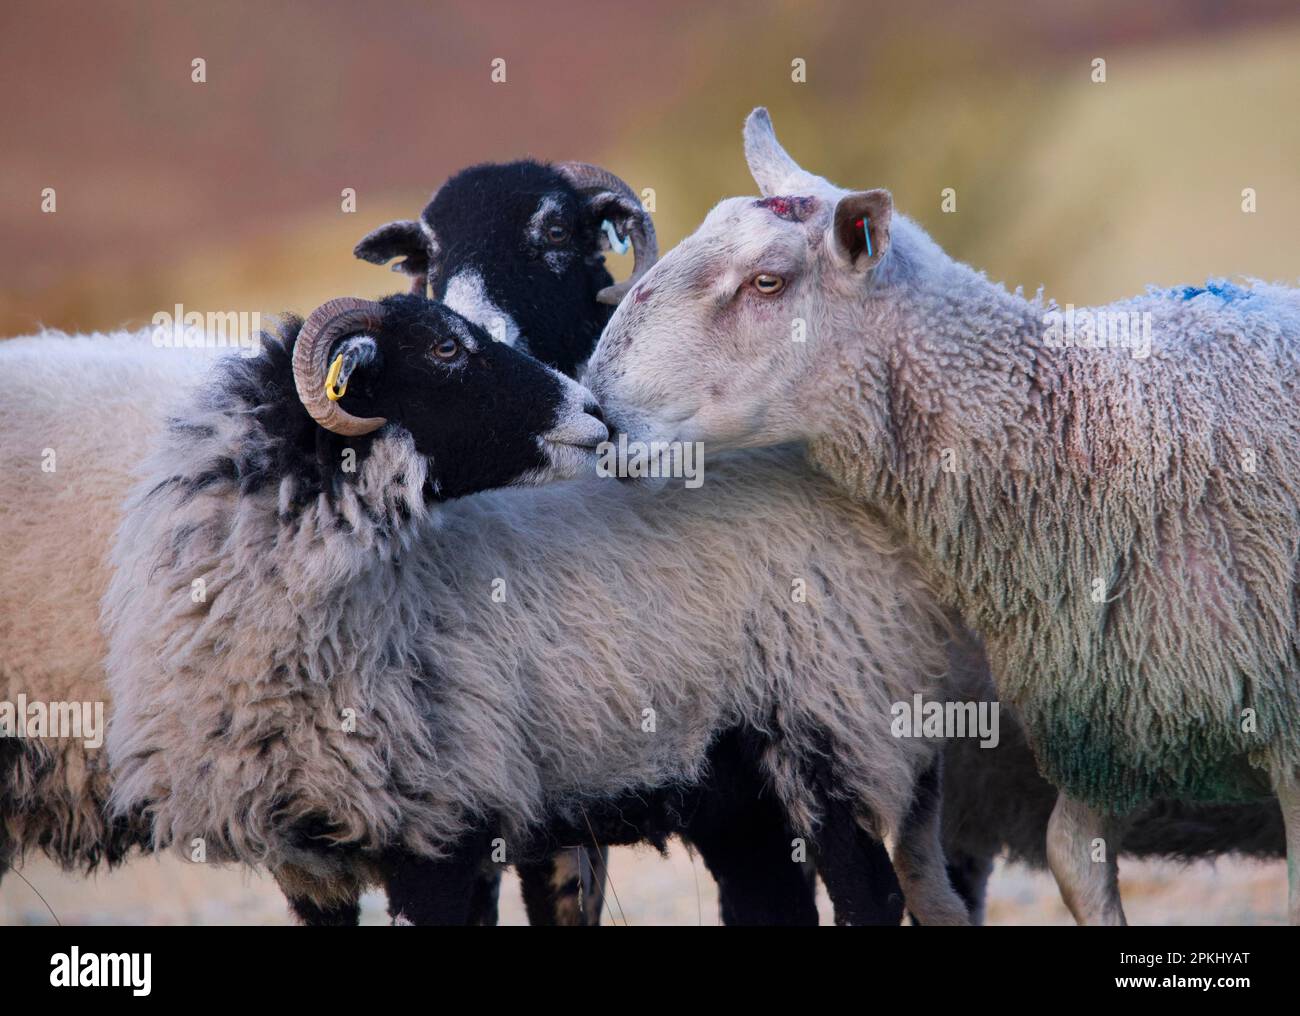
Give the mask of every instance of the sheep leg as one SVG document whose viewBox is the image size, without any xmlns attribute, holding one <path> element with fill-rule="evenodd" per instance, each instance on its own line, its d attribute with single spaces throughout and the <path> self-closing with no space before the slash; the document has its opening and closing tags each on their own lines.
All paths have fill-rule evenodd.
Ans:
<svg viewBox="0 0 1300 1016">
<path fill-rule="evenodd" d="M 400 851 L 385 855 L 382 865 L 390 912 L 394 925 L 469 925 L 474 912 L 475 892 L 491 853 L 491 834 L 483 831 L 465 837 L 448 856 L 435 860 Z"/>
<path fill-rule="evenodd" d="M 993 855 L 984 854 L 980 855 L 962 852 L 950 858 L 947 867 L 947 873 L 951 884 L 965 904 L 973 924 L 984 924 L 988 882 L 992 872 L 994 861 Z"/>
<path fill-rule="evenodd" d="M 587 866 L 588 875 L 583 876 L 584 890 L 582 904 L 585 914 L 585 925 L 600 925 L 601 916 L 604 902 L 610 850 L 608 846 L 601 845 L 594 857 L 590 851 L 583 847 L 583 858 Z"/>
<path fill-rule="evenodd" d="M 965 906 L 972 925 L 983 925 L 985 918 L 985 910 L 988 879 L 991 875 L 994 859 L 992 855 L 960 852 L 949 856 L 946 871 L 950 884 Z M 908 911 L 913 924 L 919 926 L 924 924 L 915 913 Z"/>
<path fill-rule="evenodd" d="M 936 755 L 934 761 L 918 778 L 914 788 L 912 802 L 902 824 L 893 854 L 893 864 L 909 910 L 922 925 L 969 925 L 972 918 L 963 900 L 953 889 L 941 840 L 942 755 Z"/>
<path fill-rule="evenodd" d="M 839 925 L 900 925 L 903 913 L 903 894 L 887 851 L 881 842 L 862 828 L 848 802 L 841 797 L 827 797 L 822 801 L 823 815 L 816 837 L 816 864 L 833 904 L 835 922 Z"/>
<path fill-rule="evenodd" d="M 517 866 L 525 906 L 530 926 L 570 926 L 599 925 L 603 903 L 605 872 L 608 861 L 608 847 L 602 846 L 595 859 L 585 847 L 577 846 L 563 849 L 538 861 L 522 863 Z"/>
<path fill-rule="evenodd" d="M 295 866 L 287 865 L 272 871 L 273 876 L 287 900 L 291 915 L 298 923 L 308 926 L 354 926 L 359 924 L 361 884 L 354 878 L 323 879 Z"/>
<path fill-rule="evenodd" d="M 743 813 L 724 815 L 725 822 L 717 822 L 717 815 L 697 816 L 683 838 L 697 849 L 718 886 L 721 920 L 727 926 L 814 926 L 818 924 L 814 883 L 805 865 L 791 857 L 793 834 L 775 807 L 763 807 L 763 802 L 757 802 Z"/>
<path fill-rule="evenodd" d="M 1300 780 L 1293 778 L 1288 780 L 1276 781 L 1276 790 L 1283 814 L 1286 836 L 1289 899 L 1288 904 L 1288 920 L 1291 925 L 1300 925 Z"/>
<path fill-rule="evenodd" d="M 496 926 L 498 922 L 498 915 L 501 875 L 499 870 L 492 870 L 481 873 L 474 886 L 471 898 L 469 924 L 476 926 Z"/>
<path fill-rule="evenodd" d="M 299 924 L 307 926 L 355 926 L 359 924 L 360 916 L 360 903 L 357 897 L 326 905 L 321 904 L 308 896 L 287 896 L 290 911 Z"/>
<path fill-rule="evenodd" d="M 751 730 L 729 730 L 710 748 L 710 777 L 700 785 L 698 801 L 689 809 L 681 834 L 684 841 L 696 849 L 717 883 L 722 923 L 731 926 L 815 926 L 818 922 L 815 894 L 815 872 L 807 862 L 796 860 L 794 836 L 786 810 L 770 786 L 761 762 L 767 741 Z"/>
<path fill-rule="evenodd" d="M 1116 823 L 1106 815 L 1061 793 L 1058 798 L 1048 823 L 1047 838 L 1047 859 L 1063 900 L 1078 924 L 1126 925 L 1119 891 L 1117 857 L 1119 842 Z"/>
</svg>

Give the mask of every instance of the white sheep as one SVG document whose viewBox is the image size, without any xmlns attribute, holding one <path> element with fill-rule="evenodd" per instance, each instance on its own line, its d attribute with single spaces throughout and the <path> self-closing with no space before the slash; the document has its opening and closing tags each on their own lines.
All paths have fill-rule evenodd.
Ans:
<svg viewBox="0 0 1300 1016">
<path fill-rule="evenodd" d="M 0 703 L 86 704 L 92 715 L 106 706 L 102 661 L 106 647 L 99 628 L 99 601 L 107 585 L 106 548 L 119 519 L 118 507 L 167 403 L 202 373 L 209 358 L 198 350 L 154 348 L 146 332 L 71 337 L 52 333 L 0 342 L 0 368 L 5 374 L 6 396 L 0 403 L 0 432 L 9 462 L 0 509 Z M 94 868 L 100 861 L 115 862 L 139 839 L 139 831 L 107 820 L 102 809 L 108 784 L 103 752 L 96 747 L 104 732 L 78 738 L 0 738 L 0 862 L 38 845 L 66 867 Z"/>
<path fill-rule="evenodd" d="M 1156 798 L 1227 801 L 1278 795 L 1287 828 L 1292 920 L 1300 922 L 1300 691 L 1295 583 L 1300 530 L 1298 390 L 1300 386 L 1300 297 L 1293 289 L 1263 284 L 1163 290 L 1104 308 L 1069 314 L 1009 292 L 948 257 L 917 225 L 894 213 L 888 191 L 847 192 L 801 169 L 778 144 L 766 111 L 756 110 L 746 125 L 746 155 L 763 197 L 724 199 L 694 233 L 646 274 L 616 313 L 591 360 L 587 378 L 612 424 L 635 439 L 705 441 L 718 447 L 806 441 L 816 463 L 908 540 L 950 606 L 984 639 L 1001 696 L 1016 707 L 1045 775 L 1062 790 L 1049 826 L 1048 859 L 1067 903 L 1079 921 L 1123 921 L 1117 884 L 1115 817 Z M 791 341 L 796 320 L 806 341 Z"/>
</svg>

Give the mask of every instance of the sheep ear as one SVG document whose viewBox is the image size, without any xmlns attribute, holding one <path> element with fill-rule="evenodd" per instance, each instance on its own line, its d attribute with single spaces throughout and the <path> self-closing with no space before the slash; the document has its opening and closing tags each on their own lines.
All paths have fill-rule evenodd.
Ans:
<svg viewBox="0 0 1300 1016">
<path fill-rule="evenodd" d="M 887 190 L 874 189 L 869 191 L 852 193 L 840 199 L 836 207 L 828 238 L 830 248 L 843 266 L 852 271 L 861 272 L 874 268 L 884 257 L 889 247 L 892 212 L 892 196 Z"/>
<path fill-rule="evenodd" d="M 342 358 L 335 380 L 334 389 L 341 394 L 348 388 L 350 382 L 356 382 L 359 386 L 363 386 L 364 379 L 380 366 L 381 359 L 377 342 L 373 337 L 363 334 L 358 334 L 346 338 L 336 344 L 331 351 L 331 366 L 336 359 Z"/>
<path fill-rule="evenodd" d="M 629 237 L 632 225 L 645 214 L 641 206 L 626 196 L 612 191 L 603 191 L 587 197 L 585 208 L 586 213 L 596 230 L 599 250 L 611 250 L 610 240 L 601 227 L 606 220 L 613 225 L 619 236 L 625 240 Z"/>
<path fill-rule="evenodd" d="M 366 236 L 354 247 L 354 256 L 375 264 L 384 264 L 401 256 L 404 260 L 393 266 L 394 270 L 422 279 L 428 275 L 430 256 L 426 237 L 418 222 L 411 220 L 399 220 L 383 225 Z"/>
</svg>

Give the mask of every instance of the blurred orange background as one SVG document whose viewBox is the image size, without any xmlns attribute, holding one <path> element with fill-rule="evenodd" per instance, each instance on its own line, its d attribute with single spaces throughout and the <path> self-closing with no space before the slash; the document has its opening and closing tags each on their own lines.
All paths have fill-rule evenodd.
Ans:
<svg viewBox="0 0 1300 1016">
<path fill-rule="evenodd" d="M 753 191 L 740 150 L 739 125 L 752 105 L 768 104 L 787 147 L 807 165 L 846 185 L 883 186 L 949 250 L 999 279 L 1079 304 L 1118 298 L 1147 283 L 1199 282 L 1209 274 L 1300 275 L 1300 190 L 1293 186 L 1300 157 L 1300 13 L 1293 3 L 1068 2 L 1039 5 L 922 0 L 907 3 L 545 3 L 438 2 L 140 3 L 8 2 L 0 10 L 0 335 L 51 327 L 86 330 L 146 324 L 159 309 L 299 311 L 341 292 L 375 295 L 401 288 L 399 279 L 351 258 L 354 241 L 389 218 L 413 216 L 446 175 L 469 163 L 523 156 L 598 161 L 656 196 L 656 220 L 665 247 L 680 239 L 721 196 Z M 1258 212 L 1242 214 L 1241 191 L 1256 189 Z M 55 188 L 57 212 L 41 213 L 44 188 Z M 956 191 L 956 212 L 940 211 L 942 189 Z M 1106 60 L 1107 82 L 1091 81 L 1095 58 Z M 194 59 L 206 61 L 206 83 L 190 80 Z M 344 188 L 356 189 L 356 212 L 342 211 Z M 806 61 L 806 82 L 792 81 L 794 59 Z M 506 82 L 490 80 L 496 58 L 505 60 Z"/>
<path fill-rule="evenodd" d="M 351 257 L 353 243 L 383 221 L 415 215 L 442 180 L 465 164 L 525 156 L 598 162 L 655 195 L 655 219 L 664 249 L 686 235 L 720 197 L 753 191 L 739 144 L 741 121 L 753 105 L 769 105 L 784 143 L 803 164 L 846 186 L 883 186 L 952 253 L 999 280 L 1076 304 L 1110 301 L 1143 288 L 1238 273 L 1294 283 L 1300 276 L 1300 117 L 1300 12 L 1292 0 L 1247 3 L 1081 0 L 1037 4 L 916 0 L 905 3 L 799 2 L 439 2 L 136 3 L 7 0 L 0 8 L 0 335 L 145 326 L 157 310 L 301 312 L 337 294 L 374 296 L 404 288 L 402 280 Z M 22 869 L 65 921 L 255 922 L 287 920 L 283 900 L 265 876 L 142 859 L 94 883 L 63 875 L 36 858 Z M 1126 904 L 1134 921 L 1281 921 L 1285 866 L 1225 861 L 1183 873 L 1164 865 L 1123 865 Z M 615 851 L 613 878 L 628 923 L 716 922 L 716 896 L 704 868 L 677 849 L 667 863 L 650 852 Z M 992 881 L 991 922 L 1068 921 L 1048 875 L 1003 870 Z M 9 875 L 0 881 L 0 922 L 48 922 L 51 917 L 30 887 Z M 522 921 L 517 892 L 505 889 L 503 920 Z M 383 920 L 381 900 L 368 896 L 367 921 Z M 1243 189 L 1254 189 L 1258 211 L 1242 212 Z M 56 212 L 41 212 L 44 189 L 55 189 Z M 191 81 L 193 60 L 205 60 L 206 82 Z M 506 82 L 491 81 L 494 59 L 505 60 Z M 792 81 L 792 61 L 805 61 L 806 81 Z M 955 191 L 956 211 L 941 210 L 944 189 Z M 345 188 L 356 190 L 355 212 L 343 210 Z M 1105 60 L 1106 82 L 1093 82 L 1096 59 Z"/>
</svg>

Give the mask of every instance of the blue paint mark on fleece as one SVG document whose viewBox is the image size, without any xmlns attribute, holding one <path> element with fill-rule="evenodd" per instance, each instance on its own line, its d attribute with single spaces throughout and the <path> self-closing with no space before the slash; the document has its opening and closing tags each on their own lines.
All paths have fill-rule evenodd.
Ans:
<svg viewBox="0 0 1300 1016">
<path fill-rule="evenodd" d="M 1216 297 L 1226 303 L 1232 303 L 1249 298 L 1253 295 L 1252 291 L 1222 279 L 1207 280 L 1204 287 L 1187 286 L 1171 290 L 1169 295 L 1184 301 L 1206 294 Z"/>
</svg>

